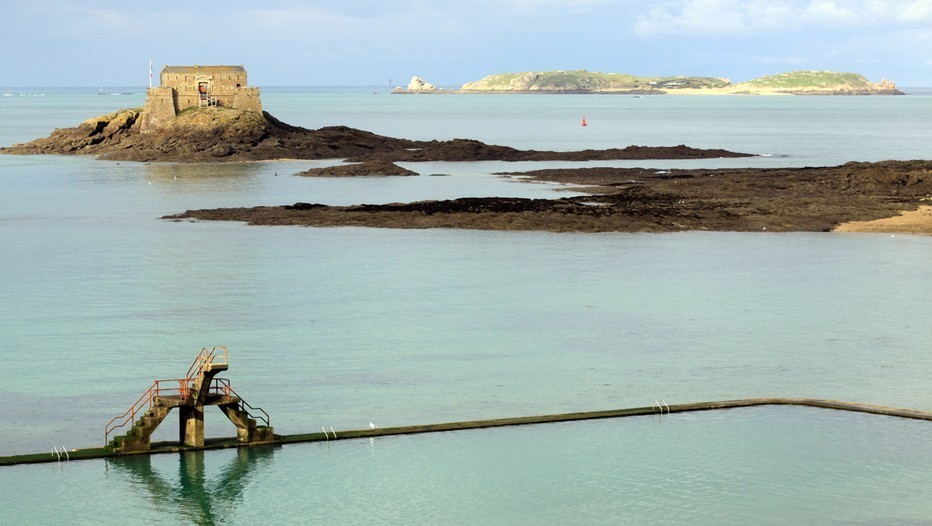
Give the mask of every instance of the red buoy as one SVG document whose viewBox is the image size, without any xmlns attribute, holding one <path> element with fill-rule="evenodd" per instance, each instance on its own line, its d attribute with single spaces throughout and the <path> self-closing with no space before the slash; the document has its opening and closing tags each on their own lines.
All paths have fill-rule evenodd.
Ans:
<svg viewBox="0 0 932 526">
<path fill-rule="evenodd" d="M 585 114 L 582 119 L 582 121 L 581 126 L 586 127 L 584 126 L 589 126 L 587 125 Z"/>
</svg>

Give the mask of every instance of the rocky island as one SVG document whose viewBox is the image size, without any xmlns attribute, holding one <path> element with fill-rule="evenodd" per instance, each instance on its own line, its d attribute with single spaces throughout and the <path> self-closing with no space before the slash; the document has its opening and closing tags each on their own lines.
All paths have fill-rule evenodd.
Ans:
<svg viewBox="0 0 932 526">
<path fill-rule="evenodd" d="M 341 126 L 327 127 L 311 130 L 287 124 L 263 111 L 258 88 L 247 86 L 247 73 L 243 66 L 164 66 L 160 75 L 160 86 L 148 89 L 144 108 L 127 109 L 87 120 L 75 127 L 54 130 L 50 136 L 0 149 L 0 153 L 95 155 L 102 159 L 136 161 L 204 162 L 292 159 L 346 159 L 364 164 L 336 169 L 313 170 L 300 174 L 305 176 L 408 175 L 414 174 L 390 163 L 397 161 L 471 161 L 484 160 L 531 161 L 633 159 L 682 159 L 716 157 L 737 157 L 750 155 L 722 150 L 699 150 L 682 145 L 673 147 L 630 147 L 572 152 L 522 150 L 465 139 L 418 141 L 394 138 Z M 422 82 L 418 86 L 426 90 L 434 87 Z"/>
<path fill-rule="evenodd" d="M 874 84 L 860 74 L 825 71 L 798 71 L 762 77 L 745 82 L 733 83 L 728 78 L 679 76 L 655 77 L 642 77 L 626 74 L 590 72 L 586 70 L 509 73 L 492 75 L 480 80 L 463 84 L 458 90 L 443 90 L 415 76 L 407 88 L 396 87 L 393 93 L 408 94 L 431 93 L 486 94 L 519 93 L 583 94 L 587 93 L 604 94 L 747 94 L 768 95 L 903 95 L 889 79 Z"/>
<path fill-rule="evenodd" d="M 288 125 L 265 112 L 220 107 L 188 108 L 174 118 L 156 126 L 146 127 L 146 108 L 122 110 L 88 120 L 75 127 L 56 130 L 48 137 L 0 149 L 1 154 L 42 154 L 91 155 L 110 160 L 189 162 L 220 162 L 289 159 L 346 159 L 352 161 L 471 161 L 484 160 L 529 161 L 636 159 L 683 159 L 725 157 L 744 157 L 752 155 L 718 149 L 703 150 L 685 146 L 657 147 L 632 146 L 602 150 L 558 151 L 523 150 L 466 139 L 419 141 L 389 137 L 343 126 L 326 127 L 314 130 Z"/>
</svg>

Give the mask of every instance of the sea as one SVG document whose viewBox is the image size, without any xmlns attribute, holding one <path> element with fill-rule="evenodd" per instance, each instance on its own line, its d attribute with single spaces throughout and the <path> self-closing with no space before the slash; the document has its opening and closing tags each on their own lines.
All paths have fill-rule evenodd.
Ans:
<svg viewBox="0 0 932 526">
<path fill-rule="evenodd" d="M 264 87 L 263 108 L 285 122 L 309 128 L 344 125 L 411 140 L 468 138 L 520 148 L 561 150 L 679 144 L 760 154 L 753 158 L 661 161 L 400 163 L 420 177 L 304 178 L 292 174 L 341 160 L 186 165 L 108 161 L 76 156 L 0 156 L 0 456 L 103 446 L 105 423 L 126 410 L 155 379 L 180 378 L 202 347 L 227 346 L 231 385 L 252 405 L 266 410 L 277 433 L 285 434 L 458 421 L 757 397 L 815 397 L 932 411 L 932 237 L 895 234 L 694 232 L 665 234 L 517 232 L 248 226 L 237 222 L 172 222 L 159 217 L 192 209 L 310 202 L 337 205 L 483 196 L 554 197 L 578 194 L 580 189 L 503 177 L 497 173 L 551 167 L 640 166 L 657 168 L 827 166 L 848 162 L 932 158 L 932 88 L 906 88 L 900 97 L 536 95 L 391 95 L 386 87 Z M 218 451 L 0 467 L 0 522 L 7 524 L 880 524 L 932 524 L 932 423 L 803 407 L 754 408 Z M 0 146 L 25 142 L 98 115 L 144 104 L 143 87 L 94 88 L 0 88 Z M 219 411 L 206 412 L 207 436 L 233 436 L 236 430 Z M 153 439 L 175 440 L 179 429 L 172 414 Z"/>
</svg>

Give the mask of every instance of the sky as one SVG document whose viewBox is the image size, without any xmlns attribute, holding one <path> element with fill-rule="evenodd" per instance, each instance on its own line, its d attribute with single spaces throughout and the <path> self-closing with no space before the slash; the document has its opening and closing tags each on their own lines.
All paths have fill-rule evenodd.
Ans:
<svg viewBox="0 0 932 526">
<path fill-rule="evenodd" d="M 494 73 L 575 69 L 649 76 L 682 75 L 725 77 L 737 82 L 765 75 L 797 70 L 831 70 L 861 73 L 874 83 L 886 77 L 901 86 L 932 86 L 932 0 L 308 0 L 218 1 L 0 0 L 0 86 L 146 86 L 149 60 L 154 63 L 156 85 L 161 65 L 244 64 L 252 86 L 359 86 L 406 85 L 414 74 L 440 86 L 456 86 Z"/>
</svg>

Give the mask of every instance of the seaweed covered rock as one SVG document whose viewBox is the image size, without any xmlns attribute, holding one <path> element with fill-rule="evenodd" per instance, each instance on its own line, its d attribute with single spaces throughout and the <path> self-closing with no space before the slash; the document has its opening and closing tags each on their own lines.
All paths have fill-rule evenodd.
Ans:
<svg viewBox="0 0 932 526">
<path fill-rule="evenodd" d="M 320 168 L 316 168 L 296 173 L 295 175 L 310 177 L 347 177 L 370 176 L 415 176 L 419 173 L 404 168 L 388 161 L 375 160 L 358 163 L 336 165 Z"/>
<path fill-rule="evenodd" d="M 661 159 L 750 156 L 746 154 L 716 150 L 700 150 L 684 147 L 635 147 L 565 152 L 522 150 L 465 139 L 437 141 L 415 141 L 384 136 L 343 126 L 333 126 L 312 130 L 286 124 L 265 112 L 217 107 L 189 108 L 158 127 L 143 129 L 144 109 L 123 110 L 85 121 L 76 127 L 56 130 L 48 137 L 0 149 L 0 153 L 17 154 L 71 154 L 92 155 L 113 160 L 187 162 L 245 161 L 284 159 L 348 159 L 352 161 L 464 161 L 487 160 L 522 161 L 542 160 Z"/>
</svg>

